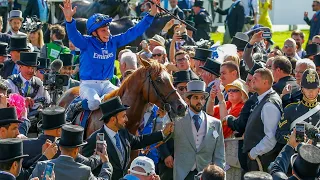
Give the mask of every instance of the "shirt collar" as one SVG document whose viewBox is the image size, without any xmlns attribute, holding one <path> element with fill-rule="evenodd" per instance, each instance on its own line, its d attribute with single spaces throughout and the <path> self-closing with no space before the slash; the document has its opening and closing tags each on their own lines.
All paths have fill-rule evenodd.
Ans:
<svg viewBox="0 0 320 180">
<path fill-rule="evenodd" d="M 265 92 L 257 97 L 259 102 L 260 103 L 263 98 L 270 92 L 274 89 L 271 88 Z"/>
<path fill-rule="evenodd" d="M 115 135 L 118 133 L 114 131 L 109 128 L 105 125 L 104 124 L 104 129 L 109 136 L 110 137 L 112 138 L 115 137 Z"/>
<path fill-rule="evenodd" d="M 19 75 L 24 85 L 26 81 L 28 81 L 28 80 L 25 79 L 21 74 L 20 72 Z M 32 77 L 29 81 L 30 82 L 28 83 L 32 82 L 32 78 L 33 79 Z"/>
<path fill-rule="evenodd" d="M 204 120 L 205 119 L 204 114 L 201 110 L 199 113 L 194 113 L 189 107 L 188 109 L 189 113 L 191 117 L 192 118 L 195 114 L 196 116 L 196 114 L 200 116 L 201 120 Z"/>
</svg>

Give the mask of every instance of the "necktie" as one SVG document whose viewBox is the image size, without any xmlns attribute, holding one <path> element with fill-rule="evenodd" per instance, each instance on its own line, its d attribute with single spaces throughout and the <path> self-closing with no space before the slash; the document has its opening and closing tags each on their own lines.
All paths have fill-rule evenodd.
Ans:
<svg viewBox="0 0 320 180">
<path fill-rule="evenodd" d="M 25 85 L 23 92 L 25 97 L 27 96 L 29 85 L 29 81 L 27 81 L 26 80 Z"/>
<path fill-rule="evenodd" d="M 199 115 L 194 115 L 193 118 L 195 126 L 197 131 L 199 130 L 200 126 L 201 119 Z"/>
<path fill-rule="evenodd" d="M 12 75 L 20 73 L 19 72 L 17 65 L 15 65 L 12 72 Z"/>
<path fill-rule="evenodd" d="M 119 134 L 117 132 L 115 136 L 114 136 L 116 140 L 116 146 L 120 152 L 123 158 L 124 158 L 124 153 L 120 143 L 121 143 L 120 140 Z"/>
</svg>

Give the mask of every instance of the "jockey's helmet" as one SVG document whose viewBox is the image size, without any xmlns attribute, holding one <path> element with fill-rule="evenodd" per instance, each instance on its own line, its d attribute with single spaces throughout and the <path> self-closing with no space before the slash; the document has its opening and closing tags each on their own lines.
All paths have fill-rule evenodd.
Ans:
<svg viewBox="0 0 320 180">
<path fill-rule="evenodd" d="M 110 24 L 112 20 L 112 18 L 107 15 L 105 15 L 97 13 L 97 14 L 92 15 L 88 20 L 86 26 L 88 34 L 91 35 L 92 33 L 93 32 L 99 28 Z"/>
</svg>

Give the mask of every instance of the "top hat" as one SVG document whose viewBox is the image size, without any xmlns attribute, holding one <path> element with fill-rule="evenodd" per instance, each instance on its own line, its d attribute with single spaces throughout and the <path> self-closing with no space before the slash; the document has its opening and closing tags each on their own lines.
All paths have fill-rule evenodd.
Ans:
<svg viewBox="0 0 320 180">
<path fill-rule="evenodd" d="M 318 54 L 320 51 L 320 45 L 318 44 L 309 44 L 308 46 L 307 44 L 306 50 L 306 54 L 304 58 L 308 58 L 310 56 Z"/>
<path fill-rule="evenodd" d="M 22 16 L 22 11 L 18 10 L 11 10 L 9 14 L 9 18 L 8 19 L 9 21 L 13 19 L 20 19 L 22 22 L 24 19 Z"/>
<path fill-rule="evenodd" d="M 244 176 L 244 180 L 271 180 L 273 179 L 271 175 L 265 172 L 257 171 L 250 171 L 252 172 L 247 172 Z"/>
<path fill-rule="evenodd" d="M 293 170 L 295 175 L 296 175 L 301 179 L 314 179 L 316 178 L 319 172 L 320 166 L 320 158 L 319 153 L 320 155 L 320 150 L 318 147 L 311 145 L 302 145 L 298 150 L 298 154 L 294 154 L 291 158 L 291 160 L 292 170 Z"/>
<path fill-rule="evenodd" d="M 249 39 L 249 36 L 246 34 L 241 32 L 237 32 L 233 38 L 232 39 L 231 45 L 232 44 L 236 45 L 238 50 L 244 51 L 245 48 L 247 43 L 248 43 Z"/>
<path fill-rule="evenodd" d="M 320 66 L 320 54 L 318 54 L 314 56 L 313 62 L 314 62 L 316 67 Z"/>
<path fill-rule="evenodd" d="M 39 64 L 38 58 L 39 54 L 40 53 L 32 52 L 21 52 L 20 55 L 20 60 L 18 61 L 17 62 L 18 65 L 21 65 L 33 67 L 37 67 Z"/>
<path fill-rule="evenodd" d="M 204 8 L 203 7 L 204 2 L 201 0 L 197 0 L 195 1 L 193 6 L 196 7 Z"/>
<path fill-rule="evenodd" d="M 7 50 L 8 44 L 3 42 L 0 42 L 0 56 L 6 56 L 7 58 L 8 55 Z"/>
<path fill-rule="evenodd" d="M 184 82 L 188 82 L 194 80 L 199 80 L 200 78 L 191 70 L 182 70 L 184 71 L 179 71 L 173 74 L 174 82 L 173 81 L 174 86 L 175 86 L 180 83 Z"/>
<path fill-rule="evenodd" d="M 64 125 L 63 127 L 62 125 L 61 138 L 57 140 L 57 143 L 59 146 L 73 148 L 82 146 L 88 143 L 85 141 L 83 141 L 84 129 L 83 127 L 76 125 Z"/>
<path fill-rule="evenodd" d="M 60 60 L 62 60 L 63 64 L 63 66 L 73 66 L 73 61 L 74 55 L 72 54 L 61 54 L 60 56 Z"/>
<path fill-rule="evenodd" d="M 187 83 L 187 91 L 184 95 L 186 96 L 184 97 L 187 97 L 191 95 L 198 94 L 204 94 L 206 99 L 209 95 L 210 94 L 205 91 L 206 87 L 206 83 L 204 81 L 198 80 L 194 80 Z"/>
<path fill-rule="evenodd" d="M 236 80 L 235 80 L 231 83 L 226 85 L 225 87 L 225 91 L 228 92 L 229 89 L 232 88 L 236 88 L 240 90 L 241 92 L 245 97 L 247 99 L 249 98 L 248 93 L 248 91 L 244 82 L 243 82 L 238 79 Z"/>
<path fill-rule="evenodd" d="M 50 59 L 48 58 L 39 57 L 38 59 L 39 63 L 39 66 L 37 66 L 37 69 L 51 69 L 49 68 L 50 64 Z"/>
<path fill-rule="evenodd" d="M 114 97 L 101 104 L 100 103 L 100 108 L 102 112 L 103 116 L 99 119 L 101 120 L 105 120 L 104 119 L 108 120 L 109 119 L 113 116 L 120 112 L 124 111 L 130 108 L 129 106 L 125 105 L 123 105 L 119 96 L 115 96 L 117 97 Z"/>
<path fill-rule="evenodd" d="M 155 35 L 150 39 L 149 40 L 149 41 L 153 41 L 160 44 L 160 46 L 163 46 L 164 48 L 165 44 L 165 40 L 162 36 L 155 34 L 157 35 Z"/>
<path fill-rule="evenodd" d="M 200 66 L 200 68 L 205 70 L 206 71 L 207 71 L 212 74 L 213 74 L 218 77 L 220 77 L 220 69 L 221 63 L 219 61 L 209 58 L 208 57 L 204 65 L 205 66 Z"/>
<path fill-rule="evenodd" d="M 194 55 L 193 59 L 202 61 L 206 61 L 208 59 L 206 58 L 211 58 L 213 51 L 208 49 L 200 48 L 196 48 L 195 51 L 195 57 Z"/>
<path fill-rule="evenodd" d="M 312 69 L 309 69 L 305 70 L 302 76 L 301 83 L 301 87 L 308 89 L 317 89 L 319 86 L 319 77 L 316 71 L 317 70 Z"/>
<path fill-rule="evenodd" d="M 28 155 L 24 155 L 23 152 L 23 144 L 21 139 L 13 138 L 8 138 L 6 139 L 1 139 L 0 142 L 0 162 L 7 162 L 25 157 L 30 156 Z"/>
<path fill-rule="evenodd" d="M 42 113 L 42 121 L 39 121 L 38 126 L 39 129 L 44 130 L 49 130 L 61 128 L 65 123 L 66 125 L 65 110 L 65 109 L 61 107 L 57 106 L 53 107 L 49 107 L 43 110 Z"/>
<path fill-rule="evenodd" d="M 249 74 L 254 75 L 255 71 L 258 69 L 265 67 L 265 64 L 264 63 L 260 61 L 261 62 L 254 62 L 254 66 L 248 71 Z"/>
<path fill-rule="evenodd" d="M 11 107 L 7 108 L 1 108 L 0 111 L 1 116 L 0 117 L 0 126 L 7 125 L 11 123 L 21 123 L 21 121 L 19 121 L 17 116 L 16 109 L 14 107 Z"/>
<path fill-rule="evenodd" d="M 11 36 L 8 51 L 21 51 L 30 50 L 29 46 L 28 48 L 27 36 Z"/>
</svg>

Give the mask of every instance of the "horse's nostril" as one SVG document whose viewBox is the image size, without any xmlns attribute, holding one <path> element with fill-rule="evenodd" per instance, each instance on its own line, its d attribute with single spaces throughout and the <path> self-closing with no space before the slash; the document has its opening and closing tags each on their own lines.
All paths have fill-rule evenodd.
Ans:
<svg viewBox="0 0 320 180">
<path fill-rule="evenodd" d="M 177 109 L 179 113 L 180 111 L 180 113 L 185 111 L 186 109 L 186 107 L 182 104 L 181 104 L 179 105 L 178 105 Z"/>
</svg>

